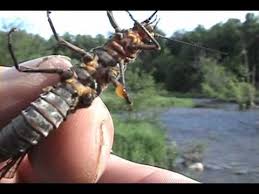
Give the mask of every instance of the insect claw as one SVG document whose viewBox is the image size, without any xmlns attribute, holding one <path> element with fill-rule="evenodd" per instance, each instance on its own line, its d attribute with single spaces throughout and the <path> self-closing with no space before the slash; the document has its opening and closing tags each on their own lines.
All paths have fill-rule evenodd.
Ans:
<svg viewBox="0 0 259 194">
<path fill-rule="evenodd" d="M 8 36 L 10 36 L 13 32 L 17 32 L 19 30 L 15 27 L 11 28 L 12 29 L 8 32 Z"/>
<path fill-rule="evenodd" d="M 133 103 L 129 98 L 128 96 L 126 99 L 127 103 L 131 106 L 133 105 Z"/>
</svg>

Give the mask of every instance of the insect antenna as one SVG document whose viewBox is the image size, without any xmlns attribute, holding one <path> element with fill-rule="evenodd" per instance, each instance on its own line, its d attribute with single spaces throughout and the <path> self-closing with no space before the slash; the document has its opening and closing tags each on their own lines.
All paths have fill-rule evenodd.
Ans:
<svg viewBox="0 0 259 194">
<path fill-rule="evenodd" d="M 149 23 L 150 21 L 154 16 L 157 12 L 156 10 L 150 17 L 142 22 L 143 23 Z"/>
<path fill-rule="evenodd" d="M 137 20 L 135 20 L 132 14 L 128 11 L 126 11 L 129 15 L 132 20 L 136 23 L 138 23 Z"/>
<path fill-rule="evenodd" d="M 154 24 L 152 23 L 156 22 L 157 18 L 157 15 L 156 15 L 154 20 L 150 22 L 148 23 L 150 24 Z"/>
<path fill-rule="evenodd" d="M 112 11 L 107 11 L 108 18 L 112 26 L 115 30 L 116 32 L 120 32 L 121 30 L 121 29 L 118 25 L 114 18 Z"/>
<path fill-rule="evenodd" d="M 8 35 L 8 49 L 10 53 L 12 59 L 14 63 L 16 69 L 19 71 L 18 63 L 14 53 L 13 51 L 13 47 L 11 41 L 11 36 L 13 32 L 17 31 L 17 28 L 13 28 L 8 32 L 7 37 Z"/>
<path fill-rule="evenodd" d="M 154 28 L 154 32 L 155 31 L 160 20 L 160 17 L 154 26 L 153 30 Z"/>
</svg>

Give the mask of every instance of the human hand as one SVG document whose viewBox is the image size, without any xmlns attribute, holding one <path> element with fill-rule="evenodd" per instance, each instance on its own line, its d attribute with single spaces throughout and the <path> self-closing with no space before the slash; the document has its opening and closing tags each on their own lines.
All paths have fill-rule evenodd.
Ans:
<svg viewBox="0 0 259 194">
<path fill-rule="evenodd" d="M 188 178 L 173 172 L 158 168 L 134 163 L 110 154 L 113 142 L 114 130 L 112 119 L 110 114 L 100 98 L 96 98 L 90 107 L 80 109 L 69 115 L 67 120 L 56 130 L 50 133 L 48 137 L 35 147 L 22 162 L 17 172 L 17 175 L 12 179 L 2 179 L 0 182 L 4 183 L 37 182 L 55 182 L 84 183 L 108 183 L 129 182 L 133 183 L 156 182 L 164 183 L 169 182 L 196 182 Z M 20 73 L 14 68 L 0 67 L 0 103 L 0 129 L 3 127 L 23 109 L 27 107 L 30 103 L 38 97 L 44 87 L 57 83 L 60 80 L 58 75 L 35 73 Z M 67 68 L 71 66 L 69 60 L 64 57 L 57 57 L 57 56 L 42 62 L 39 67 L 37 65 L 43 59 L 41 58 L 29 61 L 21 65 L 38 68 Z"/>
</svg>

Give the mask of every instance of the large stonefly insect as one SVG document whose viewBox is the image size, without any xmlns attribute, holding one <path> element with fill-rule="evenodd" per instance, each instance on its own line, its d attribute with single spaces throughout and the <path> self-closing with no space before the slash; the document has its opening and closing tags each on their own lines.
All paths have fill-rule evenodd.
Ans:
<svg viewBox="0 0 259 194">
<path fill-rule="evenodd" d="M 58 36 L 50 17 L 50 12 L 47 10 L 47 18 L 55 38 L 59 44 L 79 54 L 82 58 L 82 64 L 79 66 L 74 66 L 68 70 L 60 69 L 41 69 L 19 66 L 12 47 L 11 39 L 11 35 L 15 30 L 14 28 L 9 31 L 8 36 L 8 48 L 14 63 L 15 68 L 20 72 L 35 73 L 43 73 L 60 74 L 61 80 L 57 85 L 48 87 L 43 89 L 43 93 L 24 110 L 8 124 L 0 130 L 0 162 L 7 162 L 0 170 L 0 179 L 5 178 L 13 178 L 21 162 L 27 153 L 53 130 L 58 128 L 63 121 L 67 118 L 69 114 L 77 110 L 78 108 L 89 107 L 94 99 L 111 83 L 116 87 L 115 91 L 117 95 L 125 99 L 127 103 L 131 105 L 132 103 L 127 93 L 125 85 L 124 73 L 128 64 L 136 59 L 139 53 L 143 50 L 160 50 L 160 46 L 154 37 L 154 26 L 150 25 L 155 21 L 151 21 L 156 13 L 155 12 L 147 19 L 142 22 L 137 22 L 129 12 L 131 19 L 135 22 L 132 28 L 125 30 L 120 29 L 113 17 L 112 11 L 107 11 L 108 18 L 115 31 L 112 37 L 102 46 L 95 48 L 88 52 L 66 41 Z"/>
</svg>

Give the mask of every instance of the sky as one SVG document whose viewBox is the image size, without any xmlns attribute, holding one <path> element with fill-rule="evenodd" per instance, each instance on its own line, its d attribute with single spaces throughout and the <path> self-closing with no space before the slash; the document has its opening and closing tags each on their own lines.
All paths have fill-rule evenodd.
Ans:
<svg viewBox="0 0 259 194">
<path fill-rule="evenodd" d="M 158 26 L 167 36 L 171 36 L 176 31 L 184 30 L 189 32 L 199 25 L 203 25 L 207 29 L 220 22 L 226 22 L 228 19 L 233 18 L 240 19 L 241 22 L 245 21 L 245 15 L 248 13 L 254 13 L 256 16 L 259 15 L 259 11 L 247 11 L 158 11 L 157 15 L 160 20 Z M 85 35 L 90 35 L 94 37 L 98 34 L 101 34 L 107 37 L 109 32 L 114 32 L 114 31 L 109 22 L 105 11 L 52 11 L 51 17 L 57 32 L 61 35 L 67 32 L 74 35 L 80 34 Z M 0 11 L 0 26 L 14 22 L 22 24 L 23 28 L 29 33 L 38 34 L 47 39 L 52 35 L 52 32 L 47 21 L 46 11 Z M 120 27 L 124 29 L 132 27 L 133 22 L 125 11 L 114 11 L 113 13 L 116 20 Z M 153 11 L 131 11 L 132 15 L 139 21 L 143 21 L 153 13 Z"/>
</svg>

